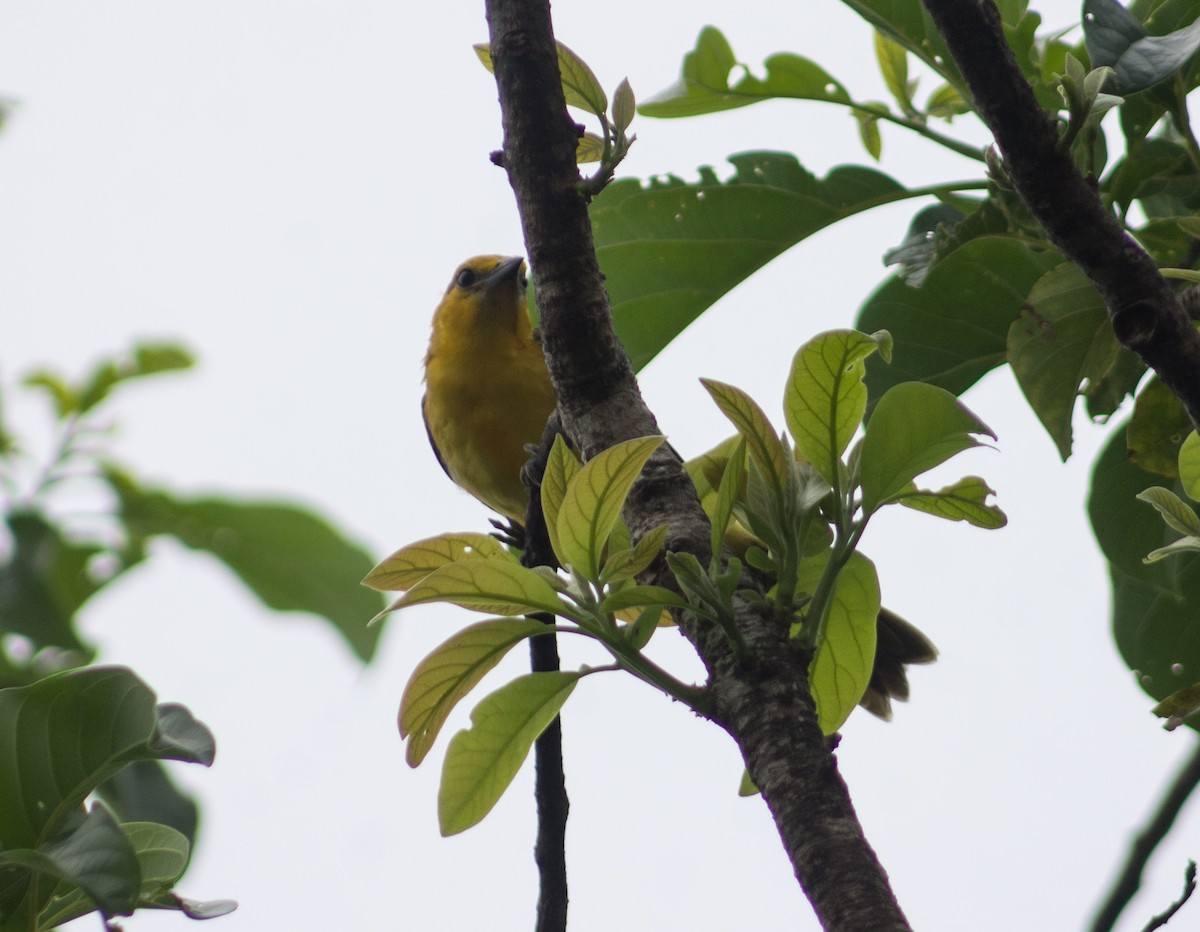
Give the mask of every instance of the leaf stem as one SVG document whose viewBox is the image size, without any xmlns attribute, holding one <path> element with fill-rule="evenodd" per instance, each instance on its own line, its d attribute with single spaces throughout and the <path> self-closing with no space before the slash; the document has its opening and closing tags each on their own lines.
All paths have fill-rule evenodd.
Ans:
<svg viewBox="0 0 1200 932">
<path fill-rule="evenodd" d="M 876 118 L 910 130 L 927 139 L 968 158 L 981 162 L 986 161 L 982 149 L 959 140 L 930 128 L 926 123 L 852 101 L 845 105 L 852 110 L 870 115 Z"/>
</svg>

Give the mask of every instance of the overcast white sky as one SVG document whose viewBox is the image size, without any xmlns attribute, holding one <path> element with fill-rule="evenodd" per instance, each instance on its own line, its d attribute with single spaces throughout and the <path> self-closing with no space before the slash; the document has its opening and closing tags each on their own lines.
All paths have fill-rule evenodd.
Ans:
<svg viewBox="0 0 1200 932">
<path fill-rule="evenodd" d="M 481 3 L 287 2 L 7 2 L 0 9 L 0 92 L 20 104 L 0 143 L 0 361 L 6 381 L 38 363 L 75 371 L 139 338 L 178 338 L 199 353 L 198 371 L 129 390 L 119 399 L 118 455 L 145 476 L 182 490 L 293 497 L 322 510 L 379 555 L 437 531 L 486 528 L 483 508 L 448 483 L 427 447 L 417 408 L 429 317 L 455 265 L 469 254 L 522 251 L 515 207 L 503 173 L 487 162 L 500 137 L 494 86 L 469 47 L 487 36 Z M 1011 523 L 994 534 L 909 513 L 881 515 L 863 543 L 880 568 L 885 602 L 926 629 L 943 651 L 939 664 L 913 672 L 913 700 L 886 726 L 859 712 L 847 725 L 839 759 L 866 828 L 914 925 L 926 931 L 1079 928 L 1193 734 L 1162 732 L 1108 638 L 1108 582 L 1082 513 L 1089 462 L 1105 431 L 1077 422 L 1078 455 L 1064 467 L 1005 371 L 972 390 L 966 401 L 999 434 L 999 451 L 974 451 L 943 474 L 988 476 Z M 436 833 L 436 786 L 444 740 L 418 772 L 406 767 L 393 716 L 406 678 L 421 656 L 474 617 L 454 609 L 425 609 L 392 620 L 376 664 L 364 671 L 320 621 L 267 614 L 211 560 L 163 543 L 151 561 L 89 606 L 83 625 L 108 661 L 132 665 L 166 700 L 184 702 L 217 733 L 216 766 L 178 770 L 204 800 L 203 836 L 183 894 L 241 901 L 220 929 L 529 929 L 535 895 L 528 771 L 481 826 L 447 841 Z M 573 929 L 816 929 L 761 801 L 735 796 L 741 765 L 728 737 L 629 679 L 589 677 L 565 709 Z M 791 353 L 818 330 L 851 325 L 858 304 L 885 273 L 879 256 L 902 237 L 913 204 L 862 217 L 804 243 L 723 300 L 645 371 L 642 389 L 674 445 L 690 456 L 729 432 L 696 380 L 701 374 L 740 384 L 776 414 Z M 814 57 L 861 98 L 883 98 L 867 29 L 839 3 L 645 3 L 557 4 L 556 29 L 611 89 L 626 74 L 641 98 L 669 85 L 703 24 L 721 26 L 744 62 L 786 49 Z M 755 147 L 792 150 L 813 170 L 864 159 L 851 117 L 829 106 L 784 102 L 683 122 L 640 120 L 626 174 L 682 173 Z M 1122 927 L 1135 930 L 1179 892 L 1185 860 L 1200 853 L 1200 812 L 1190 807 Z M 884 129 L 884 169 L 909 185 L 975 174 L 975 166 Z M 655 640 L 662 663 L 693 677 L 700 667 L 673 631 Z M 10 419 L 31 428 L 44 420 L 40 403 L 6 397 Z M 129 920 L 132 932 L 187 925 L 166 913 Z M 1046 4 L 1048 24 L 1069 23 L 1075 4 Z M 526 664 L 520 651 L 489 681 L 493 688 Z"/>
</svg>

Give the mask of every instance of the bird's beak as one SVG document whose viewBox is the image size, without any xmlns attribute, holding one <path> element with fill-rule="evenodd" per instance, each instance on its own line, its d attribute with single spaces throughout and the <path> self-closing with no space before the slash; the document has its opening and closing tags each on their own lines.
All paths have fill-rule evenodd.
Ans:
<svg viewBox="0 0 1200 932">
<path fill-rule="evenodd" d="M 483 279 L 484 290 L 490 291 L 497 286 L 508 282 L 516 283 L 520 270 L 524 264 L 524 259 L 520 255 L 503 259 L 496 268 Z"/>
</svg>

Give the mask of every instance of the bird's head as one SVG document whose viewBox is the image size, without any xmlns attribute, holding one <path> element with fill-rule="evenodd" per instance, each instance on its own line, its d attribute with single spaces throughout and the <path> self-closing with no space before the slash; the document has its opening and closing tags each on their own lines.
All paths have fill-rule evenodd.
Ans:
<svg viewBox="0 0 1200 932">
<path fill-rule="evenodd" d="M 435 340 L 439 332 L 448 336 L 452 334 L 460 338 L 472 335 L 487 339 L 489 334 L 514 334 L 528 339 L 531 329 L 525 294 L 527 285 L 524 260 L 520 256 L 508 257 L 491 255 L 471 258 L 459 265 L 435 314 L 434 322 Z"/>
</svg>

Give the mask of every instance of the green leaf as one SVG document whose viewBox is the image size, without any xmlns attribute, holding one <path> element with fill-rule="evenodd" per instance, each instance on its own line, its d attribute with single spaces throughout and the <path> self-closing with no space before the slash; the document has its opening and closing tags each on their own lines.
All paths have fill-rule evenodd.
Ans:
<svg viewBox="0 0 1200 932">
<path fill-rule="evenodd" d="M 84 648 L 74 629 L 74 617 L 83 604 L 101 588 L 88 572 L 89 561 L 102 550 L 95 545 L 74 543 L 63 537 L 58 528 L 37 513 L 14 510 L 6 518 L 13 545 L 6 564 L 0 565 L 0 633 L 18 634 L 28 638 L 37 648 L 51 646 L 82 652 Z"/>
<path fill-rule="evenodd" d="M 1182 534 L 1200 538 L 1200 520 L 1193 509 L 1179 498 L 1174 492 L 1159 486 L 1154 486 L 1141 491 L 1136 497 L 1140 500 L 1149 504 L 1158 512 L 1166 524 Z"/>
<path fill-rule="evenodd" d="M 965 89 L 965 85 L 941 36 L 923 5 L 892 0 L 845 0 L 846 4 L 883 35 L 907 49 L 958 89 Z"/>
<path fill-rule="evenodd" d="M 37 848 L 55 835 L 65 819 L 100 784 L 129 761 L 171 759 L 211 764 L 214 748 L 211 733 L 177 705 L 157 706 L 154 693 L 130 671 L 117 667 L 92 667 L 48 676 L 31 685 L 0 690 L 0 777 L 0 785 L 12 790 L 0 796 L 0 834 L 6 848 Z"/>
<path fill-rule="evenodd" d="M 516 644 L 527 638 L 546 633 L 548 629 L 542 622 L 531 619 L 495 619 L 477 623 L 462 630 L 446 641 L 424 658 L 411 675 L 401 700 L 398 722 L 401 738 L 407 738 L 406 760 L 410 767 L 418 766 L 430 750 L 450 712 Z"/>
<path fill-rule="evenodd" d="M 601 581 L 606 584 L 636 577 L 650 566 L 662 551 L 669 526 L 663 523 L 644 534 L 634 547 L 622 550 L 612 554 L 605 562 L 601 575 Z"/>
<path fill-rule="evenodd" d="M 1115 0 L 1085 0 L 1083 24 L 1086 45 L 1093 67 L 1108 66 L 1114 68 L 1117 93 L 1126 94 L 1148 88 L 1182 70 L 1200 47 L 1200 19 L 1167 35 L 1151 36 L 1141 22 Z"/>
<path fill-rule="evenodd" d="M 775 98 L 807 99 L 848 104 L 851 99 L 842 85 L 814 63 L 797 55 L 786 53 L 773 55 L 765 61 L 766 77 L 761 79 L 742 69 L 742 77 L 735 85 L 729 85 L 730 72 L 739 65 L 725 36 L 715 27 L 707 26 L 700 32 L 695 48 L 685 56 L 680 77 L 677 82 L 643 102 L 638 111 L 644 116 L 666 118 L 686 117 L 732 109 Z"/>
<path fill-rule="evenodd" d="M 158 760 L 132 761 L 97 788 L 96 795 L 110 806 L 117 818 L 124 824 L 136 822 L 157 823 L 181 835 L 189 845 L 195 839 L 199 812 L 197 804 L 191 796 L 178 788 Z"/>
<path fill-rule="evenodd" d="M 709 379 L 700 379 L 703 385 L 721 410 L 734 425 L 745 440 L 751 456 L 766 483 L 773 500 L 780 504 L 788 484 L 789 467 L 788 462 L 789 454 L 779 436 L 761 408 L 749 395 L 734 386 Z"/>
<path fill-rule="evenodd" d="M 956 116 L 970 112 L 971 108 L 958 89 L 950 84 L 943 84 L 930 94 L 925 106 L 925 110 L 928 116 L 949 122 Z"/>
<path fill-rule="evenodd" d="M 107 398 L 113 388 L 125 381 L 171 371 L 177 371 L 189 368 L 194 364 L 194 359 L 186 349 L 175 344 L 143 344 L 135 346 L 131 356 L 117 356 L 101 361 L 76 389 L 78 414 L 85 413 L 97 406 Z"/>
<path fill-rule="evenodd" d="M 868 333 L 886 329 L 895 338 L 894 360 L 891 366 L 868 364 L 867 385 L 871 398 L 879 398 L 888 388 L 906 381 L 926 381 L 959 395 L 992 369 L 1006 361 L 1008 331 L 1031 288 L 1044 273 L 1061 262 L 1061 256 L 1049 250 L 1035 250 L 1009 237 L 982 236 L 967 242 L 933 266 L 919 289 L 893 278 L 878 289 L 860 309 L 856 329 Z"/>
<path fill-rule="evenodd" d="M 1192 537 L 1186 537 L 1177 540 L 1146 555 L 1143 562 L 1148 564 L 1155 563 L 1167 557 L 1200 551 L 1200 538 Z"/>
<path fill-rule="evenodd" d="M 1186 494 L 1194 501 L 1200 500 L 1200 435 L 1193 431 L 1188 434 L 1179 451 L 1178 464 L 1181 483 Z"/>
<path fill-rule="evenodd" d="M 795 354 L 784 395 L 784 408 L 787 425 L 797 449 L 830 485 L 838 486 L 842 455 L 861 424 L 867 403 L 867 389 L 863 382 L 865 374 L 865 359 L 879 348 L 886 335 L 870 335 L 850 330 L 835 330 L 821 334 L 804 344 Z"/>
<path fill-rule="evenodd" d="M 1113 333 L 1102 298 L 1078 266 L 1068 263 L 1057 267 L 1037 281 L 1009 330 L 1007 340 L 1008 359 L 1022 391 L 1056 445 L 1063 461 L 1070 456 L 1072 443 L 1071 416 L 1082 384 L 1099 381 L 1115 362 L 1120 347 Z"/>
<path fill-rule="evenodd" d="M 602 87 L 588 65 L 566 46 L 557 42 L 557 56 L 564 95 L 567 105 L 579 108 L 601 117 L 607 108 L 607 97 Z M 485 68 L 494 75 L 494 66 L 489 43 L 473 44 L 474 51 Z"/>
<path fill-rule="evenodd" d="M 688 603 L 683 597 L 671 590 L 664 587 L 649 585 L 628 585 L 607 594 L 599 606 L 600 611 L 607 614 L 612 614 L 634 608 L 659 607 L 667 607 L 686 608 Z"/>
<path fill-rule="evenodd" d="M 915 110 L 911 96 L 912 89 L 909 84 L 908 73 L 907 49 L 877 30 L 874 34 L 874 44 L 877 63 L 885 85 L 904 113 L 911 114 Z"/>
<path fill-rule="evenodd" d="M 715 562 L 719 558 L 733 512 L 743 488 L 745 478 L 746 458 L 746 441 L 742 435 L 738 434 L 723 469 L 712 507 L 710 548 Z"/>
<path fill-rule="evenodd" d="M 983 434 L 995 439 L 994 433 L 950 393 L 936 386 L 915 382 L 894 386 L 880 400 L 868 424 L 861 452 L 861 476 L 864 514 L 869 515 L 882 505 L 897 498 L 916 477 L 964 450 L 981 445 L 972 435 Z"/>
<path fill-rule="evenodd" d="M 819 725 L 825 735 L 834 734 L 843 724 L 865 693 L 873 669 L 876 645 L 877 618 L 881 605 L 878 579 L 873 563 L 855 552 L 838 574 L 828 607 L 824 636 L 817 648 L 809 672 L 810 687 L 817 707 Z M 828 561 L 829 550 L 821 555 L 804 561 L 800 564 L 798 589 L 813 592 Z"/>
<path fill-rule="evenodd" d="M 570 449 L 563 435 L 557 434 L 547 460 L 540 491 L 544 520 L 552 548 L 557 555 L 562 553 L 561 547 L 558 537 L 558 517 L 568 487 L 580 470 L 581 465 Z"/>
<path fill-rule="evenodd" d="M 911 491 L 901 493 L 896 499 L 900 504 L 918 511 L 955 521 L 965 521 L 974 526 L 989 529 L 996 529 L 1006 525 L 1007 519 L 1003 511 L 996 506 L 987 503 L 987 498 L 995 493 L 981 477 L 968 476 L 937 491 L 927 491 L 912 487 Z"/>
<path fill-rule="evenodd" d="M 853 114 L 858 124 L 860 141 L 867 152 L 877 163 L 880 159 L 882 154 L 882 139 L 879 127 L 879 116 L 868 110 L 854 110 Z"/>
<path fill-rule="evenodd" d="M 569 485 L 556 519 L 558 543 L 562 548 L 558 555 L 562 564 L 578 570 L 590 581 L 598 581 L 600 562 L 604 548 L 632 487 L 649 458 L 665 440 L 660 434 L 622 442 L 603 451 L 585 464 Z"/>
<path fill-rule="evenodd" d="M 615 131 L 619 134 L 624 134 L 631 124 L 636 112 L 636 103 L 634 94 L 627 78 L 623 78 L 614 93 L 613 108 L 613 122 Z"/>
<path fill-rule="evenodd" d="M 396 551 L 378 564 L 363 580 L 363 585 L 382 591 L 404 591 L 440 567 L 464 559 L 512 559 L 506 549 L 494 538 L 489 535 L 469 532 L 460 532 L 440 535 L 415 542 Z"/>
<path fill-rule="evenodd" d="M 749 797 L 758 795 L 759 791 L 749 774 L 748 770 L 744 769 L 738 788 L 738 795 L 741 797 Z"/>
<path fill-rule="evenodd" d="M 473 826 L 487 815 L 516 775 L 535 740 L 553 720 L 573 690 L 582 673 L 555 671 L 533 673 L 518 678 L 485 698 L 471 713 L 471 728 L 455 734 L 447 750 L 438 801 L 439 824 L 443 836 L 453 835 Z"/>
<path fill-rule="evenodd" d="M 205 551 L 222 560 L 265 605 L 279 611 L 307 611 L 327 619 L 363 661 L 372 659 L 381 631 L 364 623 L 381 610 L 380 596 L 358 585 L 374 564 L 367 551 L 313 513 L 286 503 L 244 501 L 214 498 L 183 498 L 163 489 L 141 488 L 127 477 L 110 470 L 105 476 L 119 497 L 120 515 L 130 534 L 139 539 L 162 535 L 172 536 L 189 548 Z"/>
<path fill-rule="evenodd" d="M 1130 460 L 1144 470 L 1169 478 L 1178 478 L 1178 463 L 1182 442 L 1191 432 L 1191 422 L 1178 397 L 1155 375 L 1146 384 L 1136 398 L 1133 414 L 1128 426 L 1127 441 Z"/>
<path fill-rule="evenodd" d="M 388 610 L 435 602 L 447 602 L 484 613 L 504 615 L 521 615 L 533 612 L 546 612 L 573 617 L 569 606 L 560 600 L 553 586 L 540 574 L 513 561 L 483 560 L 468 560 L 445 565 L 427 576 L 391 605 Z"/>
<path fill-rule="evenodd" d="M 63 420 L 78 411 L 78 399 L 75 391 L 60 374 L 47 370 L 37 370 L 24 376 L 20 383 L 26 387 L 43 390 L 54 404 L 55 412 L 59 420 Z"/>
<path fill-rule="evenodd" d="M 758 152 L 730 157 L 737 173 L 723 184 L 711 169 L 701 169 L 699 182 L 686 183 L 675 177 L 653 179 L 645 185 L 634 179 L 614 181 L 592 202 L 590 211 L 597 251 L 610 298 L 616 329 L 636 369 L 644 367 L 664 346 L 713 303 L 775 257 L 812 234 L 858 212 L 906 198 L 910 194 L 889 177 L 864 167 L 837 166 L 823 179 L 817 179 L 788 154 Z M 802 288 L 796 295 L 798 314 L 803 308 Z"/>
<path fill-rule="evenodd" d="M 1152 709 L 1153 714 L 1168 720 L 1164 724 L 1164 729 L 1173 730 L 1180 725 L 1189 717 L 1200 711 L 1200 682 L 1173 692 Z"/>
</svg>

